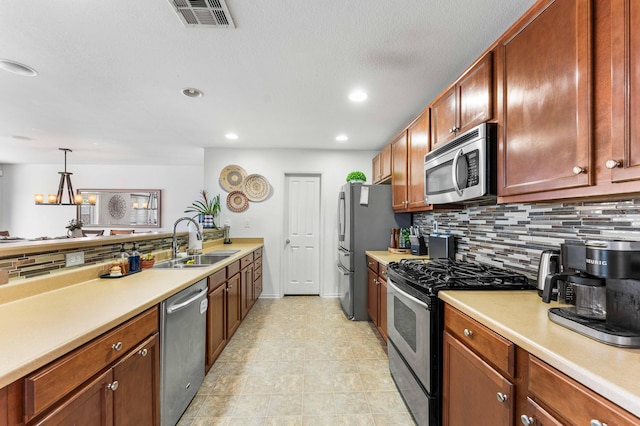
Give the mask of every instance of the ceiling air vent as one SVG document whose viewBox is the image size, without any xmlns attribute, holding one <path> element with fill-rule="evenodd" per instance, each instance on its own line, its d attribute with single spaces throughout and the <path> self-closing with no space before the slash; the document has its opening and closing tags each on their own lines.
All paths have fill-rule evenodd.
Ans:
<svg viewBox="0 0 640 426">
<path fill-rule="evenodd" d="M 205 27 L 230 28 L 235 28 L 234 24 L 226 4 L 224 0 L 168 0 L 174 6 L 179 17 L 185 26 L 190 27 L 200 26 Z"/>
</svg>

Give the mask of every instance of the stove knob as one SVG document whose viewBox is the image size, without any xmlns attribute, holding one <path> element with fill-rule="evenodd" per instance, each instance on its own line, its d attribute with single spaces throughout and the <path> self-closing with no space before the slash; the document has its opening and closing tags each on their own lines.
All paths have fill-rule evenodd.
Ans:
<svg viewBox="0 0 640 426">
<path fill-rule="evenodd" d="M 463 332 L 466 337 L 471 337 L 473 336 L 473 332 L 470 330 L 465 328 Z"/>
</svg>

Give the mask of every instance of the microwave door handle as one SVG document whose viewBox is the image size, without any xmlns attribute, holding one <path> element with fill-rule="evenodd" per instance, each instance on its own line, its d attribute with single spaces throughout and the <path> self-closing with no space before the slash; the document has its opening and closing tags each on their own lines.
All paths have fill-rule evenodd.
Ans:
<svg viewBox="0 0 640 426">
<path fill-rule="evenodd" d="M 454 155 L 452 163 L 452 180 L 453 186 L 456 192 L 459 196 L 463 195 L 462 191 L 459 186 L 459 184 L 457 178 L 457 170 L 458 162 L 459 158 L 463 155 L 463 150 L 459 149 Z"/>
</svg>

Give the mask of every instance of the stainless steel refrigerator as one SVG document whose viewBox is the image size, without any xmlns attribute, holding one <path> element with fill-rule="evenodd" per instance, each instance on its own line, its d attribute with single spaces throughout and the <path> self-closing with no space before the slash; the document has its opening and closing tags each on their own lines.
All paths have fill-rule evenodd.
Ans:
<svg viewBox="0 0 640 426">
<path fill-rule="evenodd" d="M 339 236 L 337 265 L 339 274 L 339 298 L 345 315 L 352 320 L 368 320 L 367 305 L 367 267 L 365 250 L 386 250 L 389 246 L 391 229 L 400 227 L 405 228 L 411 226 L 411 219 L 410 214 L 394 214 L 391 205 L 391 185 L 378 185 L 346 184 L 340 189 L 338 207 L 338 230 Z"/>
</svg>

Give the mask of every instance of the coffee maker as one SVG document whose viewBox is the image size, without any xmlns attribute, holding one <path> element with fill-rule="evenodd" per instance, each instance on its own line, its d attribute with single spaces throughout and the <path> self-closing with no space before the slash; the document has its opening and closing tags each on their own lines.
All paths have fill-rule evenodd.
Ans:
<svg viewBox="0 0 640 426">
<path fill-rule="evenodd" d="M 604 343 L 625 347 L 640 347 L 640 242 L 620 241 L 588 241 L 584 243 L 569 243 L 561 245 L 559 260 L 559 270 L 544 277 L 542 300 L 548 304 L 556 293 L 557 299 L 564 306 L 551 308 L 548 317 L 554 322 Z"/>
</svg>

